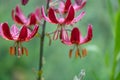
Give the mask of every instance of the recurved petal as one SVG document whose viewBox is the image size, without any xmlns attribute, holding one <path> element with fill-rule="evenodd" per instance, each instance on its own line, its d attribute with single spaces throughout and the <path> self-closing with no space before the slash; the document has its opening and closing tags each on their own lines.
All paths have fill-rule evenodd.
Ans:
<svg viewBox="0 0 120 80">
<path fill-rule="evenodd" d="M 67 12 L 68 11 L 71 4 L 71 0 L 67 0 L 65 4 L 64 12 Z"/>
<path fill-rule="evenodd" d="M 39 26 L 37 25 L 35 25 L 33 31 L 30 33 L 28 35 L 26 39 L 26 41 L 28 41 L 33 38 L 38 31 Z"/>
<path fill-rule="evenodd" d="M 43 5 L 41 9 L 41 14 L 44 19 L 45 21 L 46 19 L 46 21 L 51 23 L 51 20 L 46 16 L 45 11 Z"/>
<path fill-rule="evenodd" d="M 19 6 L 18 4 L 15 9 L 16 14 L 23 15 L 23 13 L 20 7 Z"/>
<path fill-rule="evenodd" d="M 16 22 L 19 24 L 24 24 L 23 20 L 21 19 L 22 18 L 17 15 L 15 15 L 14 20 Z"/>
<path fill-rule="evenodd" d="M 7 40 L 12 40 L 13 39 L 11 34 L 10 31 L 9 27 L 7 23 L 2 23 L 1 25 L 0 32 L 2 37 Z"/>
<path fill-rule="evenodd" d="M 49 8 L 48 16 L 52 23 L 58 24 L 59 23 L 56 17 L 54 10 L 51 8 Z"/>
<path fill-rule="evenodd" d="M 71 40 L 70 38 L 71 42 L 71 43 L 75 44 L 79 44 L 80 42 L 80 35 L 81 35 L 79 30 L 76 26 L 75 29 L 74 27 L 71 33 Z"/>
<path fill-rule="evenodd" d="M 20 7 L 17 5 L 15 9 L 15 16 L 19 17 L 19 18 L 24 24 L 27 20 L 22 11 Z"/>
<path fill-rule="evenodd" d="M 15 10 L 13 8 L 12 13 L 12 18 L 15 22 Z"/>
<path fill-rule="evenodd" d="M 34 25 L 38 22 L 37 21 L 36 17 L 34 13 L 31 13 L 28 20 L 28 25 Z"/>
<path fill-rule="evenodd" d="M 83 12 L 81 12 L 79 16 L 73 19 L 74 20 L 70 23 L 73 24 L 81 20 L 85 14 L 84 10 Z"/>
<path fill-rule="evenodd" d="M 70 6 L 67 17 L 65 19 L 64 23 L 66 24 L 70 24 L 71 22 L 74 18 L 75 12 L 73 6 Z"/>
<path fill-rule="evenodd" d="M 10 32 L 14 40 L 16 40 L 17 39 L 19 34 L 19 30 L 16 25 L 12 25 L 11 29 L 10 27 Z"/>
<path fill-rule="evenodd" d="M 23 26 L 20 31 L 19 36 L 17 40 L 20 41 L 25 41 L 25 39 L 26 39 L 28 34 L 27 27 L 28 26 Z"/>
<path fill-rule="evenodd" d="M 81 41 L 80 44 L 83 44 L 88 42 L 92 39 L 93 35 L 92 30 L 92 25 L 90 23 L 88 26 L 87 34 L 85 38 L 81 38 L 80 41 Z"/>
</svg>

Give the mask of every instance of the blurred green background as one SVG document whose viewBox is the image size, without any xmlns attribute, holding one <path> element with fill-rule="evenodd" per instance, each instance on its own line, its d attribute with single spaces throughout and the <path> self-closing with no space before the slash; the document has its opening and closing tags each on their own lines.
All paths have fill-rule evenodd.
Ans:
<svg viewBox="0 0 120 80">
<path fill-rule="evenodd" d="M 84 80 L 116 80 L 120 80 L 120 55 L 119 51 L 120 45 L 120 15 L 120 0 L 88 0 L 86 6 L 82 9 L 86 11 L 86 14 L 81 21 L 76 24 L 80 29 L 84 36 L 85 36 L 87 29 L 87 25 L 92 23 L 93 27 L 93 37 L 92 41 L 87 44 L 80 46 L 88 49 L 88 55 L 84 58 L 77 58 L 77 60 L 74 56 L 74 52 L 71 59 L 69 58 L 68 53 L 71 48 L 73 48 L 72 46 L 68 46 L 61 44 L 60 40 L 53 41 L 51 46 L 48 45 L 49 41 L 47 37 L 45 37 L 44 55 L 43 76 L 45 80 L 73 80 L 74 76 L 79 74 L 82 68 L 83 69 L 84 69 L 86 73 Z M 27 56 L 23 55 L 20 59 L 15 56 L 10 56 L 9 53 L 9 46 L 13 46 L 14 42 L 12 41 L 7 41 L 1 38 L 0 39 L 0 80 L 36 80 L 39 61 L 39 49 L 40 47 L 39 38 L 35 38 L 28 42 L 23 44 L 29 51 L 29 56 Z M 11 13 L 12 9 L 18 4 L 19 4 L 26 16 L 31 12 L 37 7 L 44 5 L 46 0 L 30 0 L 28 4 L 25 6 L 20 5 L 20 0 L 0 0 L 0 23 L 4 22 L 8 22 L 10 26 L 14 23 L 12 20 Z M 47 32 L 52 32 L 56 29 L 55 25 L 48 23 L 47 22 L 46 31 Z M 113 79 L 112 78 L 113 74 L 115 78 Z M 79 11 L 78 14 L 80 13 Z"/>
</svg>

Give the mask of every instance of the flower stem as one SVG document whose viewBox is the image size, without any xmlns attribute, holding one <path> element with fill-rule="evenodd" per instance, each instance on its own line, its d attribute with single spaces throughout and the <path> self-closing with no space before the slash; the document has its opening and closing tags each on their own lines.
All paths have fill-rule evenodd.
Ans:
<svg viewBox="0 0 120 80">
<path fill-rule="evenodd" d="M 46 22 L 45 19 L 43 23 L 41 36 L 40 39 L 41 37 L 40 42 L 40 52 L 39 65 L 38 78 L 37 80 L 42 80 L 42 73 L 43 59 L 43 54 L 44 44 L 45 30 L 46 26 Z M 47 1 L 46 10 L 49 8 L 49 4 L 50 0 Z M 46 14 L 47 16 L 47 13 Z"/>
</svg>

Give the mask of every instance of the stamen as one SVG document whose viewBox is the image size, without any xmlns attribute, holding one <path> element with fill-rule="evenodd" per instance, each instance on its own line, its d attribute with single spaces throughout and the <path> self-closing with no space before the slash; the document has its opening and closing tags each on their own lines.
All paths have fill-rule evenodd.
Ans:
<svg viewBox="0 0 120 80">
<path fill-rule="evenodd" d="M 82 48 L 82 57 L 85 57 L 87 55 L 87 51 L 85 47 L 83 50 Z"/>
<path fill-rule="evenodd" d="M 13 46 L 9 48 L 10 55 L 15 55 L 15 46 L 14 48 Z"/>
<path fill-rule="evenodd" d="M 23 56 L 24 52 L 24 47 L 23 46 L 21 51 Z"/>
<path fill-rule="evenodd" d="M 79 55 L 80 57 L 79 49 L 80 48 L 77 48 L 75 55 L 77 59 Z"/>
<path fill-rule="evenodd" d="M 70 49 L 69 52 L 69 58 L 71 58 L 72 57 L 72 53 L 73 49 Z"/>
<path fill-rule="evenodd" d="M 28 52 L 27 48 L 24 47 L 24 50 L 26 54 L 26 56 L 28 56 Z"/>
</svg>

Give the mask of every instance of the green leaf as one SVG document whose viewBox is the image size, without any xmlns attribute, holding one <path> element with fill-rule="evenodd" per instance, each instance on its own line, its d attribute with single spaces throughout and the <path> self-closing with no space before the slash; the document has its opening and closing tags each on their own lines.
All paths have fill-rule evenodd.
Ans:
<svg viewBox="0 0 120 80">
<path fill-rule="evenodd" d="M 120 80 L 120 71 L 119 74 L 118 74 L 116 79 L 114 80 Z"/>
<path fill-rule="evenodd" d="M 115 45 L 114 52 L 113 65 L 111 77 L 111 80 L 114 80 L 116 67 L 117 65 L 117 55 L 119 54 L 120 48 L 120 21 L 119 23 L 120 19 L 120 11 L 118 11 L 118 13 L 116 15 L 116 23 L 115 27 L 116 25 L 115 30 Z"/>
<path fill-rule="evenodd" d="M 114 18 L 113 7 L 111 1 L 112 0 L 107 0 L 107 5 L 109 14 L 112 21 L 113 22 L 114 22 Z"/>
<path fill-rule="evenodd" d="M 120 10 L 116 16 L 116 23 L 115 36 L 115 53 L 118 53 L 120 50 L 120 21 L 119 23 L 120 19 Z"/>
<path fill-rule="evenodd" d="M 120 7 L 120 0 L 118 0 L 119 4 Z"/>
</svg>

